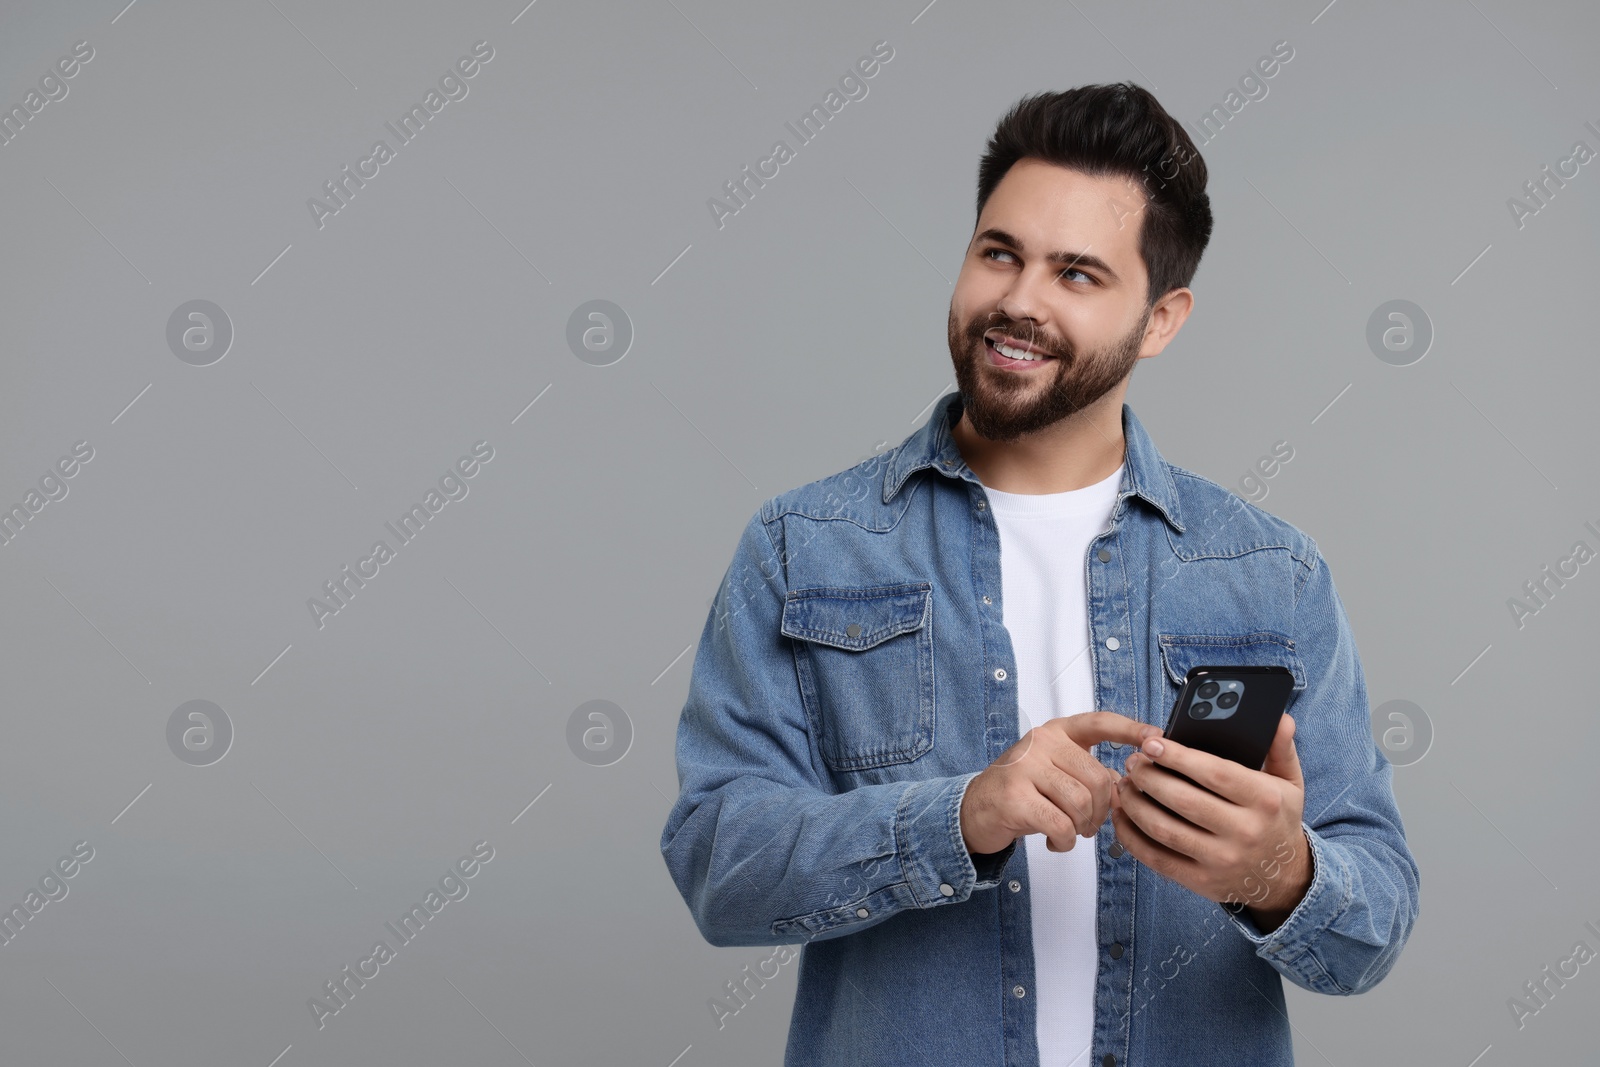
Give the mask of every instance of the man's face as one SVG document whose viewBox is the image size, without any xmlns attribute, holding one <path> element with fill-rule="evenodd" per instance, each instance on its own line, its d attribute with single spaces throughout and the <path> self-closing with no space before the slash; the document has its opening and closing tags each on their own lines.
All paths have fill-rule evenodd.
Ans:
<svg viewBox="0 0 1600 1067">
<path fill-rule="evenodd" d="M 986 202 L 954 289 L 948 319 L 948 343 L 967 418 L 979 436 L 1003 443 L 1048 426 L 1100 400 L 1127 377 L 1138 358 L 1158 352 L 1163 344 L 1144 344 L 1151 311 L 1146 306 L 1147 271 L 1137 248 L 1144 197 L 1136 182 L 1122 177 L 1098 178 L 1034 159 L 1022 159 L 1010 168 Z M 1013 365 L 994 344 L 1031 346 L 1051 358 Z"/>
</svg>

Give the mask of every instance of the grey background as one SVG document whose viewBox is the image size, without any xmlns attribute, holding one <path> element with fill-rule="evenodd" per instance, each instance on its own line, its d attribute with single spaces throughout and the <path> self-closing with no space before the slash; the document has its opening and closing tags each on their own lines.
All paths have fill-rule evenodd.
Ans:
<svg viewBox="0 0 1600 1067">
<path fill-rule="evenodd" d="M 1565 1063 L 1592 1053 L 1600 964 L 1587 967 L 1519 1031 L 1506 1002 L 1600 922 L 1593 826 L 1595 563 L 1518 629 L 1506 601 L 1600 522 L 1593 415 L 1596 162 L 1519 230 L 1506 202 L 1600 123 L 1593 7 L 1480 0 L 1383 4 L 710 3 L 215 4 L 114 0 L 98 4 L 5 3 L 0 29 L 0 104 L 9 109 L 80 39 L 96 56 L 0 155 L 1 503 L 10 506 L 81 439 L 96 455 L 0 555 L 6 735 L 0 749 L 0 903 L 13 904 L 79 839 L 96 855 L 0 955 L 0 1024 L 7 1063 L 777 1064 L 793 998 L 795 964 L 719 1031 L 706 1001 L 770 949 L 716 949 L 701 941 L 656 848 L 676 783 L 672 741 L 701 624 L 744 522 L 765 497 L 848 466 L 912 431 L 953 379 L 943 336 L 949 296 L 971 228 L 976 162 L 995 120 L 1022 93 L 1125 78 L 1142 83 L 1191 128 L 1282 38 L 1295 57 L 1207 144 L 1216 232 L 1194 284 L 1198 306 L 1174 344 L 1136 372 L 1128 398 L 1168 459 L 1232 486 L 1281 439 L 1296 450 L 1261 505 L 1313 534 L 1330 563 L 1357 637 L 1373 704 L 1413 700 L 1434 726 L 1427 758 L 1396 770 L 1396 790 L 1422 873 L 1422 918 L 1390 978 L 1349 1001 L 1289 991 L 1301 1063 Z M 469 887 L 319 1032 L 306 1003 L 480 838 L 497 850 Z M 320 631 L 305 604 L 480 439 L 496 451 L 469 487 Z M 305 204 L 480 39 L 496 50 L 469 87 L 320 231 Z M 895 49 L 868 89 L 719 230 L 705 202 L 759 157 L 879 39 Z M 1437 331 L 1425 359 L 1395 368 L 1366 347 L 1367 317 L 1388 299 L 1415 300 Z M 167 316 L 193 298 L 220 304 L 236 332 L 225 359 L 194 368 L 166 347 Z M 568 315 L 592 298 L 621 305 L 636 333 L 625 359 L 593 367 L 566 347 Z M 222 761 L 195 768 L 167 748 L 167 718 L 189 699 L 216 701 L 236 733 Z M 567 746 L 568 716 L 596 698 L 621 706 L 634 734 L 620 762 L 591 767 Z"/>
</svg>

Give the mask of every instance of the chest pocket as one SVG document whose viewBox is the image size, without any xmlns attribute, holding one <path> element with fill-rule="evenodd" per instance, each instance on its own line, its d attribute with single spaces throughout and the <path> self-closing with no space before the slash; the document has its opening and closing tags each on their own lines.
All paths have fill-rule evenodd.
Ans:
<svg viewBox="0 0 1600 1067">
<path fill-rule="evenodd" d="M 782 611 L 781 632 L 794 640 L 797 670 L 807 714 L 824 761 L 834 771 L 851 771 L 909 762 L 932 749 L 935 726 L 931 586 L 928 582 L 858 588 L 816 588 L 790 591 Z"/>
<path fill-rule="evenodd" d="M 1159 634 L 1158 639 L 1167 682 L 1165 706 L 1155 709 L 1161 713 L 1160 722 L 1165 722 L 1165 716 L 1176 702 L 1189 668 L 1199 665 L 1235 666 L 1242 665 L 1273 665 L 1285 667 L 1293 676 L 1290 705 L 1294 702 L 1294 694 L 1306 688 L 1307 682 L 1304 668 L 1295 650 L 1293 640 L 1269 629 L 1240 635 L 1193 634 Z"/>
</svg>

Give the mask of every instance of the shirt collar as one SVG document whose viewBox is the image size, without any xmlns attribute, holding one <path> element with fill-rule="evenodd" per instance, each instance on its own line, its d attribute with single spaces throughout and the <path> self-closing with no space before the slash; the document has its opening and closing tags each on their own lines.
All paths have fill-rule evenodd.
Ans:
<svg viewBox="0 0 1600 1067">
<path fill-rule="evenodd" d="M 951 434 L 951 429 L 959 420 L 964 402 L 963 394 L 957 391 L 943 396 L 936 402 L 934 412 L 923 426 L 907 437 L 890 461 L 884 477 L 882 500 L 887 505 L 913 474 L 925 467 L 944 475 L 959 478 L 970 472 Z M 1175 485 L 1164 461 L 1129 405 L 1124 403 L 1121 410 L 1126 451 L 1125 470 L 1118 499 L 1137 494 L 1149 503 L 1181 534 L 1183 529 Z"/>
</svg>

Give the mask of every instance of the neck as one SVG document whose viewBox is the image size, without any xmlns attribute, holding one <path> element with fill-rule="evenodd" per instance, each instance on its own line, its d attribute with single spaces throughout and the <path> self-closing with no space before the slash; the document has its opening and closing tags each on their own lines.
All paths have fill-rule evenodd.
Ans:
<svg viewBox="0 0 1600 1067">
<path fill-rule="evenodd" d="M 977 435 L 965 413 L 951 429 L 952 437 L 963 458 L 983 485 L 1004 492 L 1031 495 L 1065 492 L 1084 488 L 1106 479 L 1124 462 L 1126 450 L 1119 404 L 1096 404 L 1043 429 L 1008 442 L 995 442 Z"/>
</svg>

